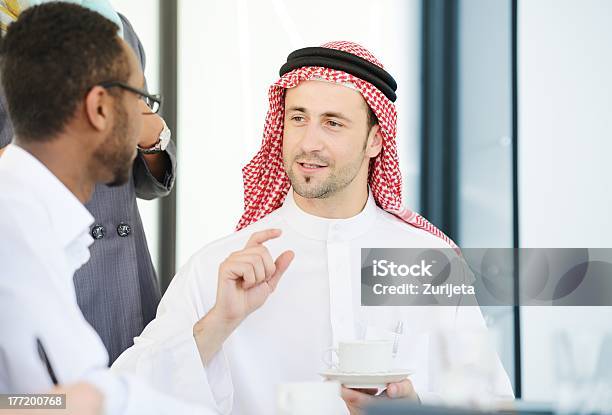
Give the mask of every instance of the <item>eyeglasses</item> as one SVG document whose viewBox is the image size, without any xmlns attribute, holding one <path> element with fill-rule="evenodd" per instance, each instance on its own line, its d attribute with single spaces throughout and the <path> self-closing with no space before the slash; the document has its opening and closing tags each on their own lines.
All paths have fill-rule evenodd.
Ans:
<svg viewBox="0 0 612 415">
<path fill-rule="evenodd" d="M 151 113 L 142 113 L 145 114 L 154 114 L 158 113 L 161 107 L 162 101 L 162 96 L 157 94 L 155 95 L 148 94 L 146 91 L 136 88 L 121 82 L 115 81 L 111 81 L 98 84 L 98 85 L 104 88 L 118 87 L 136 94 L 140 96 L 145 102 L 147 106 L 151 109 Z"/>
</svg>

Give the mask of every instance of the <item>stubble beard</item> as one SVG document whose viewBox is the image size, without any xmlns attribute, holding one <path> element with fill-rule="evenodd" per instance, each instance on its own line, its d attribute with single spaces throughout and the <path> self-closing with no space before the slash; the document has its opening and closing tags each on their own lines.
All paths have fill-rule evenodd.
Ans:
<svg viewBox="0 0 612 415">
<path fill-rule="evenodd" d="M 294 157 L 287 172 L 294 191 L 303 198 L 312 199 L 325 199 L 333 196 L 344 189 L 352 183 L 357 176 L 361 168 L 365 155 L 364 150 L 357 159 L 350 163 L 340 168 L 336 168 L 334 163 L 330 163 L 326 165 L 330 172 L 328 176 L 319 181 L 315 176 L 301 173 L 296 173 L 294 169 L 297 159 L 317 160 L 317 157 L 304 157 L 304 153 Z"/>
<path fill-rule="evenodd" d="M 129 180 L 131 169 L 133 162 L 133 150 L 126 147 L 125 142 L 129 133 L 130 133 L 128 124 L 127 113 L 124 108 L 117 108 L 115 116 L 117 121 L 106 140 L 104 145 L 95 152 L 94 157 L 103 168 L 111 171 L 112 176 L 112 180 L 105 184 L 110 187 L 117 187 L 126 184 Z"/>
</svg>

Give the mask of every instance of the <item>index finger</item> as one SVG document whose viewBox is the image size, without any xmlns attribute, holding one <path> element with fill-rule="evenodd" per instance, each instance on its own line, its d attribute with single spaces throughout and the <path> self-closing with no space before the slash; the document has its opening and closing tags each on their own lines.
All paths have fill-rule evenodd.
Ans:
<svg viewBox="0 0 612 415">
<path fill-rule="evenodd" d="M 255 247 L 271 239 L 277 238 L 281 235 L 282 231 L 279 229 L 268 229 L 266 230 L 260 231 L 253 233 L 247 242 L 245 248 Z"/>
</svg>

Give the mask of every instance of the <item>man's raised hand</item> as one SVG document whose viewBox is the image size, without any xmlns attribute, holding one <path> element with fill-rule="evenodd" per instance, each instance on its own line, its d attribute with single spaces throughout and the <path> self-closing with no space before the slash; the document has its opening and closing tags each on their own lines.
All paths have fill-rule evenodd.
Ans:
<svg viewBox="0 0 612 415">
<path fill-rule="evenodd" d="M 274 261 L 265 245 L 265 242 L 279 237 L 283 231 L 279 229 L 269 229 L 255 233 L 251 236 L 242 250 L 234 252 L 220 264 L 218 275 L 218 285 L 216 302 L 213 308 L 201 319 L 193 327 L 194 336 L 202 361 L 206 365 L 218 351 L 224 342 L 238 325 L 251 313 L 263 305 L 269 296 L 276 288 L 281 278 L 291 263 L 295 254 L 289 250 L 282 253 Z"/>
<path fill-rule="evenodd" d="M 240 322 L 255 310 L 263 305 L 269 296 L 275 289 L 280 279 L 294 258 L 294 253 L 290 250 L 283 253 L 273 260 L 268 250 L 264 245 L 266 241 L 277 238 L 281 235 L 282 231 L 278 229 L 270 229 L 254 233 L 249 239 L 243 249 L 232 253 L 219 267 L 218 280 L 218 288 L 215 308 L 221 317 L 231 322 Z"/>
</svg>

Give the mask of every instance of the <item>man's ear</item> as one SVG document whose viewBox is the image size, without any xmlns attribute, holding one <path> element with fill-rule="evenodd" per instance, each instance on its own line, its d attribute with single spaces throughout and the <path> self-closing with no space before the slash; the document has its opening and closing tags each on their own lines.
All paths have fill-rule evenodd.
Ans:
<svg viewBox="0 0 612 415">
<path fill-rule="evenodd" d="M 371 157 L 369 158 L 374 158 L 378 156 L 382 149 L 382 137 L 380 133 L 380 126 L 376 123 L 370 130 L 367 141 L 366 149 L 366 156 Z"/>
<path fill-rule="evenodd" d="M 111 102 L 112 98 L 106 89 L 99 86 L 95 86 L 87 94 L 84 101 L 84 108 L 87 120 L 92 127 L 93 128 L 98 131 L 103 131 L 107 129 L 110 124 L 111 108 L 112 103 Z"/>
</svg>

